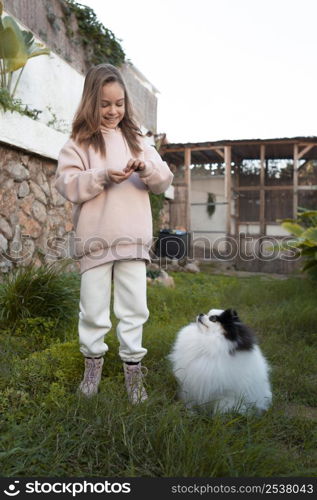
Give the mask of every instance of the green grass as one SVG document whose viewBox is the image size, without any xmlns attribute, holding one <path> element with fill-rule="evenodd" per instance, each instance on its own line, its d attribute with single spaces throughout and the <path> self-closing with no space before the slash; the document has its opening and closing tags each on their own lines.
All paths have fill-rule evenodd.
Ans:
<svg viewBox="0 0 317 500">
<path fill-rule="evenodd" d="M 316 373 L 317 345 L 316 308 L 316 283 L 295 277 L 284 280 L 255 276 L 244 278 L 207 274 L 172 273 L 176 283 L 176 289 L 148 287 L 148 303 L 151 315 L 144 329 L 144 345 L 149 351 L 143 363 L 148 367 L 147 386 L 150 397 L 143 405 L 132 407 L 128 404 L 124 387 L 122 366 L 118 357 L 118 343 L 113 330 L 106 338 L 110 348 L 106 356 L 100 394 L 89 401 L 77 396 L 76 389 L 83 373 L 83 361 L 77 345 L 77 309 L 63 332 L 56 331 L 56 325 L 40 319 L 27 322 L 17 328 L 5 328 L 0 335 L 1 364 L 0 375 L 0 409 L 2 413 L 0 464 L 3 476 L 29 476 L 74 477 L 91 476 L 136 477 L 141 476 L 170 477 L 228 477 L 317 476 L 317 448 L 316 423 L 317 412 Z M 194 319 L 199 312 L 206 312 L 212 308 L 234 307 L 244 321 L 255 329 L 262 349 L 272 366 L 271 376 L 274 398 L 272 408 L 262 417 L 230 414 L 213 418 L 189 414 L 176 397 L 177 386 L 166 359 L 178 329 Z M 293 411 L 298 407 L 305 410 L 298 415 Z M 117 319 L 111 318 L 115 328 Z"/>
</svg>

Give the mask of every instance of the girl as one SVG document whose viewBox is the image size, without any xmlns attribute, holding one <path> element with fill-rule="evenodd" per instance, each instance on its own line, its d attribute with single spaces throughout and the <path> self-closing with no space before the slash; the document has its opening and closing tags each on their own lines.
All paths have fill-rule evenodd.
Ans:
<svg viewBox="0 0 317 500">
<path fill-rule="evenodd" d="M 59 193 L 73 203 L 73 220 L 75 231 L 75 253 L 80 259 L 81 280 L 78 328 L 79 332 L 80 350 L 85 358 L 85 372 L 78 391 L 89 397 L 97 393 L 104 361 L 103 357 L 109 348 L 103 338 L 111 328 L 110 313 L 111 284 L 113 278 L 114 288 L 114 313 L 119 320 L 117 334 L 120 346 L 119 355 L 123 363 L 126 388 L 130 402 L 136 404 L 148 398 L 142 381 L 141 361 L 148 351 L 142 346 L 142 328 L 149 315 L 146 298 L 146 262 L 150 261 L 149 252 L 152 241 L 152 219 L 148 192 L 163 193 L 172 182 L 173 175 L 154 147 L 148 145 L 136 124 L 126 86 L 118 69 L 110 64 L 101 64 L 90 69 L 86 75 L 82 98 L 73 122 L 71 138 L 66 142 L 59 155 L 55 186 Z"/>
</svg>

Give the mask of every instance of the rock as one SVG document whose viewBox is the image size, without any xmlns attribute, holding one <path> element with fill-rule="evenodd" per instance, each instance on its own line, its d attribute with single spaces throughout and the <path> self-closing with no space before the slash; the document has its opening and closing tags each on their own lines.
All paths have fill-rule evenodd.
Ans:
<svg viewBox="0 0 317 500">
<path fill-rule="evenodd" d="M 11 190 L 3 189 L 3 190 L 0 194 L 0 214 L 9 219 L 12 213 L 12 212 L 16 211 L 17 200 L 17 196 L 15 190 Z"/>
<path fill-rule="evenodd" d="M 30 189 L 27 181 L 23 181 L 19 187 L 18 193 L 18 197 L 21 198 L 23 198 L 30 194 Z"/>
<path fill-rule="evenodd" d="M 201 272 L 196 262 L 191 262 L 193 263 L 188 263 L 184 266 L 184 270 L 188 272 L 195 273 Z"/>
<path fill-rule="evenodd" d="M 0 235 L 0 252 L 3 253 L 1 252 L 6 252 L 8 248 L 8 242 L 6 238 L 1 234 Z"/>
<path fill-rule="evenodd" d="M 55 212 L 54 216 L 50 211 L 48 214 L 49 219 L 48 220 L 48 224 L 49 228 L 54 235 L 59 237 L 63 236 L 65 231 L 64 228 L 64 218 L 59 214 Z"/>
<path fill-rule="evenodd" d="M 14 184 L 15 184 L 13 179 L 9 178 L 3 183 L 2 188 L 4 188 L 2 189 L 6 191 L 10 190 L 13 190 L 14 188 Z"/>
<path fill-rule="evenodd" d="M 48 182 L 45 181 L 45 182 L 38 184 L 42 187 L 41 188 L 47 197 L 50 198 L 51 195 L 49 186 Z"/>
<path fill-rule="evenodd" d="M 13 263 L 8 260 L 4 258 L 1 258 L 1 255 L 0 258 L 0 273 L 7 273 L 13 268 Z M 0 275 L 0 280 L 1 278 L 1 274 Z"/>
<path fill-rule="evenodd" d="M 13 234 L 10 226 L 6 220 L 2 217 L 0 215 L 0 231 L 6 239 L 12 239 Z"/>
<path fill-rule="evenodd" d="M 181 271 L 184 269 L 179 265 L 179 261 L 177 259 L 173 259 L 169 265 L 168 263 L 168 270 L 171 271 L 176 272 Z"/>
<path fill-rule="evenodd" d="M 163 285 L 165 287 L 169 287 L 173 288 L 175 287 L 175 283 L 173 278 L 170 276 L 169 276 L 167 272 L 161 269 L 160 276 L 155 279 L 154 282 L 154 283 Z"/>
<path fill-rule="evenodd" d="M 14 232 L 14 236 L 12 241 L 9 246 L 9 258 L 13 260 L 14 260 L 20 256 L 22 249 L 21 229 L 19 224 L 18 223 L 15 227 Z"/>
<path fill-rule="evenodd" d="M 30 176 L 29 172 L 22 164 L 22 163 L 12 160 L 6 164 L 4 168 L 10 175 L 14 180 L 19 181 L 21 182 L 30 178 Z"/>
<path fill-rule="evenodd" d="M 0 171 L 0 186 L 2 187 L 4 183 L 9 177 L 9 176 L 8 172 L 2 171 Z"/>
<path fill-rule="evenodd" d="M 35 250 L 35 245 L 34 241 L 30 238 L 25 238 L 27 239 L 23 239 L 21 261 L 18 263 L 22 266 L 26 266 L 32 262 L 33 261 L 33 257 Z"/>
<path fill-rule="evenodd" d="M 30 187 L 34 195 L 35 199 L 39 201 L 45 205 L 47 204 L 47 200 L 45 195 L 41 188 L 33 181 L 30 181 Z"/>
<path fill-rule="evenodd" d="M 62 197 L 56 189 L 55 186 L 55 178 L 51 178 L 50 181 L 51 198 L 52 204 L 56 206 L 60 206 L 64 205 L 66 200 Z"/>
<path fill-rule="evenodd" d="M 30 157 L 27 155 L 22 155 L 21 157 L 21 161 L 22 165 L 24 165 L 26 168 L 28 165 L 28 164 Z"/>
<path fill-rule="evenodd" d="M 65 231 L 68 232 L 69 232 L 73 230 L 73 223 L 70 221 L 66 221 L 65 224 Z"/>
<path fill-rule="evenodd" d="M 40 225 L 37 221 L 30 217 L 26 215 L 21 211 L 19 214 L 19 224 L 21 225 L 21 229 L 23 229 L 23 234 L 28 235 L 34 238 L 38 238 L 41 234 L 42 233 L 42 229 Z"/>
<path fill-rule="evenodd" d="M 31 215 L 32 213 L 32 209 L 35 199 L 33 194 L 29 194 L 29 195 L 22 199 L 22 200 L 20 203 L 19 208 L 23 210 L 26 213 L 24 214 Z"/>
<path fill-rule="evenodd" d="M 155 271 L 160 269 L 160 266 L 158 264 L 154 263 L 152 263 L 152 262 L 147 265 L 147 270 L 154 271 Z"/>
<path fill-rule="evenodd" d="M 44 165 L 44 170 L 46 174 L 50 177 L 53 176 L 55 177 L 56 170 L 57 168 L 55 164 L 49 163 Z"/>
<path fill-rule="evenodd" d="M 30 178 L 35 182 L 36 182 L 37 176 L 40 171 L 42 171 L 43 166 L 42 165 L 42 160 L 36 157 L 32 157 L 32 162 L 31 160 L 28 164 L 28 169 L 30 174 Z"/>
<path fill-rule="evenodd" d="M 47 217 L 45 206 L 39 201 L 37 200 L 35 200 L 32 207 L 32 211 L 34 216 L 39 222 L 43 223 L 46 221 Z"/>
</svg>

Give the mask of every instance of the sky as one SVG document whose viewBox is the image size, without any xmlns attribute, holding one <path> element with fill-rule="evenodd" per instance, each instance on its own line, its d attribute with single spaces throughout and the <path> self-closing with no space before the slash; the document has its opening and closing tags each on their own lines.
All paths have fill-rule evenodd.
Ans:
<svg viewBox="0 0 317 500">
<path fill-rule="evenodd" d="M 317 37 L 316 32 L 317 0 L 83 0 L 78 2 L 93 8 L 98 18 L 120 41 L 126 56 L 158 90 L 158 133 L 166 133 L 169 142 L 198 142 L 219 140 L 311 136 L 317 135 Z"/>
</svg>

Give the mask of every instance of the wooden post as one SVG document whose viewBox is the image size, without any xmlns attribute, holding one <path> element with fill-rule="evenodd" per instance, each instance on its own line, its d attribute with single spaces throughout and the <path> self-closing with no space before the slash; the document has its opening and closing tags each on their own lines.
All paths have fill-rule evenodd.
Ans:
<svg viewBox="0 0 317 500">
<path fill-rule="evenodd" d="M 298 162 L 299 156 L 298 145 L 294 144 L 293 165 L 293 218 L 295 219 L 297 218 L 298 202 Z"/>
<path fill-rule="evenodd" d="M 187 194 L 186 197 L 186 229 L 188 233 L 191 229 L 191 174 L 190 170 L 191 160 L 191 149 L 189 148 L 185 148 L 184 158 L 185 174 L 185 182 Z"/>
<path fill-rule="evenodd" d="M 266 231 L 265 222 L 265 188 L 264 190 L 265 184 L 265 145 L 261 145 L 260 148 L 260 201 L 259 214 L 260 230 L 260 234 L 264 235 Z"/>
<path fill-rule="evenodd" d="M 231 183 L 231 146 L 225 146 L 224 151 L 225 149 L 225 199 L 227 203 L 226 222 L 226 231 L 227 235 L 231 235 L 231 202 L 232 198 Z"/>
</svg>

